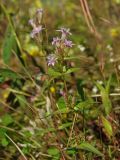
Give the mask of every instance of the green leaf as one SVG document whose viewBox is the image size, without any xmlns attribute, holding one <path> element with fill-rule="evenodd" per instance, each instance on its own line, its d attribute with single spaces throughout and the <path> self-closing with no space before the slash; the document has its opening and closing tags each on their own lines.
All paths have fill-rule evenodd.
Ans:
<svg viewBox="0 0 120 160">
<path fill-rule="evenodd" d="M 12 123 L 13 123 L 13 118 L 8 114 L 4 114 L 6 115 L 2 116 L 1 121 L 2 119 L 2 124 L 6 126 L 7 126 Z"/>
<path fill-rule="evenodd" d="M 1 2 L 0 4 L 2 9 L 4 13 L 7 18 L 9 26 L 11 31 L 10 32 L 14 38 L 15 40 L 15 44 L 14 42 L 16 51 L 15 53 L 17 56 L 22 65 L 25 66 L 24 60 L 23 60 L 21 56 L 22 52 L 22 48 L 19 40 L 15 31 L 11 18 L 7 10 L 3 4 Z M 8 62 L 8 60 L 10 57 L 9 56 L 11 55 L 9 55 L 7 60 L 5 61 Z M 14 43 L 11 41 L 13 40 L 9 41 L 12 42 L 10 44 Z M 9 46 L 8 42 L 7 43 Z M 13 47 L 12 50 L 14 47 L 13 45 Z M 11 50 L 11 47 L 10 48 Z"/>
<path fill-rule="evenodd" d="M 93 99 L 91 98 L 90 98 L 85 101 L 78 103 L 74 108 L 74 110 L 79 111 L 77 110 L 82 110 L 86 108 L 86 109 L 91 107 L 94 103 Z"/>
<path fill-rule="evenodd" d="M 107 91 L 102 85 L 98 83 L 96 84 L 98 88 L 100 91 L 101 95 L 104 108 L 106 115 L 109 115 L 110 111 L 111 113 L 112 106 L 111 102 L 109 98 L 109 93 L 108 92 L 109 88 L 108 90 L 109 87 L 107 87 Z"/>
<path fill-rule="evenodd" d="M 4 137 L 3 139 L 2 137 L 1 143 L 3 147 L 5 147 L 9 144 L 8 140 Z"/>
<path fill-rule="evenodd" d="M 2 57 L 5 64 L 9 64 L 12 52 L 12 50 L 15 50 L 16 45 L 17 45 L 14 34 L 13 33 L 10 25 L 9 24 L 6 32 L 5 37 L 5 38 L 3 46 L 3 50 Z"/>
<path fill-rule="evenodd" d="M 67 152 L 68 155 L 75 155 L 76 154 L 76 150 L 74 148 L 72 149 L 68 149 Z"/>
<path fill-rule="evenodd" d="M 30 152 L 28 147 L 27 146 L 22 148 L 22 152 L 25 154 L 29 154 L 29 152 Z"/>
<path fill-rule="evenodd" d="M 64 74 L 69 74 L 73 72 L 75 72 L 79 70 L 79 68 L 71 68 L 67 70 Z"/>
<path fill-rule="evenodd" d="M 105 110 L 106 115 L 109 115 L 110 112 L 112 107 L 111 102 L 109 98 L 109 96 L 106 91 L 102 91 L 101 94 L 103 103 Z"/>
<path fill-rule="evenodd" d="M 23 131 L 23 133 L 26 138 L 30 138 L 32 135 L 32 133 L 30 131 L 26 130 L 27 131 Z"/>
<path fill-rule="evenodd" d="M 84 102 L 85 98 L 85 95 L 83 85 L 83 80 L 82 79 L 78 79 L 77 82 L 77 88 L 78 92 L 81 97 L 81 98 Z"/>
<path fill-rule="evenodd" d="M 69 122 L 65 123 L 58 127 L 59 130 L 61 130 L 71 126 L 72 124 L 72 122 Z"/>
<path fill-rule="evenodd" d="M 84 142 L 80 144 L 79 147 L 80 149 L 91 152 L 98 155 L 99 156 L 103 156 L 103 155 L 97 148 L 86 142 Z"/>
<path fill-rule="evenodd" d="M 69 57 L 65 57 L 64 60 L 71 60 L 76 59 L 80 59 L 80 57 L 78 56 L 67 56 Z"/>
<path fill-rule="evenodd" d="M 3 138 L 7 130 L 3 128 L 0 128 L 0 139 Z"/>
<path fill-rule="evenodd" d="M 56 148 L 50 148 L 47 150 L 48 154 L 52 156 L 54 160 L 59 160 L 60 158 L 60 151 Z"/>
<path fill-rule="evenodd" d="M 3 83 L 5 80 L 5 78 L 0 75 L 0 83 Z"/>
<path fill-rule="evenodd" d="M 48 75 L 55 77 L 58 77 L 62 75 L 60 72 L 58 72 L 51 68 L 49 68 L 48 71 Z"/>
<path fill-rule="evenodd" d="M 16 97 L 19 102 L 21 107 L 24 108 L 25 108 L 25 107 L 27 103 L 27 101 L 24 95 L 18 95 L 17 93 Z"/>
<path fill-rule="evenodd" d="M 108 136 L 111 137 L 113 134 L 113 132 L 111 124 L 104 116 L 101 116 L 102 121 L 103 125 L 104 128 Z"/>
<path fill-rule="evenodd" d="M 61 109 L 62 109 L 66 108 L 66 104 L 64 98 L 62 97 L 61 96 L 58 100 L 57 105 L 58 103 L 58 108 Z"/>
<path fill-rule="evenodd" d="M 54 112 L 54 115 L 59 113 L 63 114 L 64 113 L 69 113 L 70 112 L 69 108 L 60 108 L 62 109 L 58 109 L 58 110 Z"/>
<path fill-rule="evenodd" d="M 9 69 L 5 69 L 1 68 L 0 71 L 0 77 L 3 78 L 4 81 L 6 78 L 10 78 L 14 80 L 16 80 L 16 79 L 21 77 L 16 73 L 13 71 Z"/>
<path fill-rule="evenodd" d="M 105 88 L 107 93 L 109 94 L 111 82 L 112 82 L 112 77 L 111 75 L 108 81 L 107 80 L 106 88 Z"/>
<path fill-rule="evenodd" d="M 50 148 L 47 150 L 48 154 L 52 155 L 56 155 L 59 154 L 59 150 L 56 148 Z"/>
</svg>

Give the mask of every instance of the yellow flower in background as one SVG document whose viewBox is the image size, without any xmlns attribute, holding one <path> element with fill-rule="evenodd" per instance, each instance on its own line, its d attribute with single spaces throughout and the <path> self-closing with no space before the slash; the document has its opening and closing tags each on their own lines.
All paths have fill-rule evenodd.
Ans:
<svg viewBox="0 0 120 160">
<path fill-rule="evenodd" d="M 113 0 L 116 2 L 114 3 L 120 4 L 120 0 Z"/>
<path fill-rule="evenodd" d="M 34 8 L 38 7 L 37 8 L 43 7 L 42 6 L 41 0 L 34 0 L 34 3 L 32 4 L 32 8 L 36 7 Z M 28 4 L 30 4 L 30 0 L 26 0 Z M 33 6 L 33 4 L 34 4 L 34 5 Z"/>
<path fill-rule="evenodd" d="M 29 52 L 28 53 L 32 56 L 34 57 L 39 55 L 39 48 L 36 46 L 32 46 L 29 48 Z"/>
<path fill-rule="evenodd" d="M 23 52 L 22 57 L 25 61 L 27 59 L 27 55 L 24 53 Z"/>
<path fill-rule="evenodd" d="M 41 56 L 42 54 L 40 50 L 39 52 L 39 49 L 36 45 L 28 44 L 23 48 L 28 52 L 28 54 L 34 57 L 37 56 Z"/>
<path fill-rule="evenodd" d="M 5 90 L 3 93 L 3 98 L 6 99 L 7 99 L 8 96 L 10 92 L 9 90 Z"/>
<path fill-rule="evenodd" d="M 51 93 L 55 93 L 55 87 L 51 86 L 53 87 L 50 87 L 50 89 Z"/>
<path fill-rule="evenodd" d="M 35 3 L 36 7 L 40 8 L 41 6 L 42 8 L 42 5 L 40 1 L 41 0 L 36 0 Z"/>
<path fill-rule="evenodd" d="M 31 3 L 30 13 L 29 13 L 31 17 L 36 11 L 36 8 L 42 8 L 42 4 L 40 0 L 34 0 L 34 3 Z M 28 2 L 28 4 L 29 4 L 29 3 Z"/>
<path fill-rule="evenodd" d="M 112 28 L 111 30 L 110 28 L 110 33 L 111 37 L 118 37 L 119 36 L 119 32 L 118 28 Z"/>
</svg>

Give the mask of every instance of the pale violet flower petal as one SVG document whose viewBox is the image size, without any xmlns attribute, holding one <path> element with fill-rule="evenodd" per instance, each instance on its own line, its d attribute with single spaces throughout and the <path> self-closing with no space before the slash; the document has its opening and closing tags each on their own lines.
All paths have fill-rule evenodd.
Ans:
<svg viewBox="0 0 120 160">
<path fill-rule="evenodd" d="M 51 54 L 47 56 L 47 62 L 48 66 L 54 66 L 56 64 L 57 60 L 57 59 L 56 55 L 52 54 Z"/>
</svg>

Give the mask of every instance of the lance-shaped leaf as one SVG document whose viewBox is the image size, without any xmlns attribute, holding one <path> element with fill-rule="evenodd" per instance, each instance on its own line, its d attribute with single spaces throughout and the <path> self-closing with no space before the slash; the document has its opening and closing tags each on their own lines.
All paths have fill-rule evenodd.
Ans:
<svg viewBox="0 0 120 160">
<path fill-rule="evenodd" d="M 5 41 L 3 45 L 3 59 L 6 64 L 8 64 L 11 56 L 11 52 L 12 50 L 17 57 L 22 65 L 25 66 L 24 61 L 21 55 L 22 53 L 22 48 L 19 40 L 16 33 L 14 26 L 12 22 L 12 20 L 7 10 L 3 4 L 1 2 L 0 4 L 1 8 L 7 18 L 8 22 L 8 28 L 6 34 Z"/>
<path fill-rule="evenodd" d="M 13 50 L 16 50 L 17 45 L 15 37 L 10 25 L 9 24 L 6 32 L 4 41 L 3 46 L 3 48 L 2 57 L 5 64 L 9 64 L 11 56 Z"/>
<path fill-rule="evenodd" d="M 113 135 L 113 132 L 111 124 L 104 116 L 101 116 L 102 121 L 103 125 L 104 128 L 107 136 L 110 137 Z"/>
<path fill-rule="evenodd" d="M 84 142 L 80 144 L 78 148 L 82 149 L 83 150 L 91 152 L 99 156 L 103 156 L 103 155 L 97 148 L 86 142 Z"/>
<path fill-rule="evenodd" d="M 4 80 L 4 81 L 8 78 L 12 79 L 13 80 L 19 79 L 20 77 L 17 73 L 9 69 L 0 68 L 0 78 L 1 76 Z"/>
<path fill-rule="evenodd" d="M 48 74 L 49 76 L 58 77 L 62 75 L 60 72 L 53 70 L 55 69 L 49 68 L 48 70 Z"/>
<path fill-rule="evenodd" d="M 98 88 L 100 91 L 100 92 L 102 99 L 103 104 L 106 116 L 107 114 L 108 116 L 111 111 L 112 106 L 109 96 L 108 87 L 107 89 L 102 86 L 102 85 L 98 83 L 96 84 Z"/>
<path fill-rule="evenodd" d="M 90 108 L 94 103 L 94 102 L 92 98 L 90 98 L 77 104 L 74 108 L 74 110 L 77 110 L 75 111 L 80 110 L 82 111 L 84 109 Z"/>
<path fill-rule="evenodd" d="M 79 68 L 70 68 L 63 74 L 69 74 L 75 72 L 79 70 Z"/>
</svg>

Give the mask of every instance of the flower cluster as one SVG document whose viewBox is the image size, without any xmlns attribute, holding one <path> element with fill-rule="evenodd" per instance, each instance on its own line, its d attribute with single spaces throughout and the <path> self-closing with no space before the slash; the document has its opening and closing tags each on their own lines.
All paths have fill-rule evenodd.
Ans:
<svg viewBox="0 0 120 160">
<path fill-rule="evenodd" d="M 71 35 L 70 29 L 68 28 L 69 29 L 65 28 L 61 28 L 62 29 L 56 31 L 62 32 L 61 33 L 61 38 L 57 37 L 54 37 L 52 43 L 52 45 L 54 45 L 59 48 L 59 47 L 63 47 L 61 46 L 71 48 L 74 44 L 71 42 L 73 41 L 67 40 L 67 36 L 70 35 Z"/>
<path fill-rule="evenodd" d="M 66 48 L 70 48 L 74 45 L 72 41 L 68 40 L 68 36 L 71 35 L 70 29 L 69 28 L 65 28 L 63 27 L 58 30 L 57 31 L 61 33 L 61 36 L 59 37 L 54 37 L 52 42 L 52 46 L 53 45 L 55 46 L 57 50 L 55 51 L 60 51 L 65 49 Z M 30 34 L 31 38 L 36 38 L 36 40 L 39 40 L 38 36 L 39 36 L 43 29 L 44 29 L 41 24 L 43 13 L 43 9 L 39 9 L 36 11 L 35 18 L 29 20 L 29 23 L 32 27 L 33 28 L 31 33 Z M 47 61 L 47 65 L 50 66 L 54 66 L 58 61 L 58 59 L 59 55 L 53 54 L 49 54 L 46 59 Z"/>
<path fill-rule="evenodd" d="M 38 9 L 36 12 L 36 17 L 35 18 L 37 19 L 31 19 L 30 18 L 29 23 L 32 27 L 33 28 L 31 34 L 30 33 L 31 38 L 34 38 L 40 34 L 38 33 L 42 33 L 40 32 L 45 28 L 42 27 L 41 22 L 43 11 L 43 9 Z"/>
</svg>

